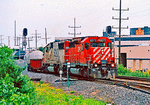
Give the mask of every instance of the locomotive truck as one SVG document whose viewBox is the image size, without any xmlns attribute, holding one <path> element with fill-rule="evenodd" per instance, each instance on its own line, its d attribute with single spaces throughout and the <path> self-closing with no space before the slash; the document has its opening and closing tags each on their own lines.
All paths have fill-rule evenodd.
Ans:
<svg viewBox="0 0 150 105">
<path fill-rule="evenodd" d="M 66 74 L 67 72 L 67 63 L 69 63 L 70 68 L 68 69 L 69 73 L 70 74 L 79 75 L 85 77 L 104 78 L 109 78 L 114 77 L 117 75 L 117 71 L 115 61 L 114 51 L 112 46 L 112 42 L 109 38 L 105 37 L 92 36 L 88 36 L 86 37 L 78 37 L 70 39 L 60 40 L 55 40 L 55 41 L 48 44 L 44 47 L 44 64 L 45 72 L 52 72 L 59 73 L 60 70 L 63 70 L 63 73 Z"/>
</svg>

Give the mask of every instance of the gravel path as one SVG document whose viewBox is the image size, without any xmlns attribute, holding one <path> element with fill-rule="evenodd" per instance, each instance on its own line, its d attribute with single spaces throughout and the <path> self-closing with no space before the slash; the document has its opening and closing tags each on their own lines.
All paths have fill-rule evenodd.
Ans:
<svg viewBox="0 0 150 105">
<path fill-rule="evenodd" d="M 143 93 L 138 91 L 134 91 L 134 90 L 121 87 L 116 86 L 114 85 L 110 85 L 97 83 L 86 81 L 78 80 L 80 81 L 69 81 L 69 88 L 66 82 L 54 82 L 59 79 L 59 77 L 49 74 L 34 73 L 30 72 L 29 72 L 24 73 L 30 77 L 41 77 L 42 79 L 42 81 L 50 83 L 53 86 L 57 88 L 60 88 L 69 93 L 72 91 L 76 91 L 75 92 L 74 94 L 79 95 L 77 94 L 83 95 L 83 96 L 88 98 L 92 97 L 98 100 L 102 100 L 106 102 L 111 102 L 115 104 L 116 105 L 150 105 L 150 95 L 148 94 Z"/>
</svg>

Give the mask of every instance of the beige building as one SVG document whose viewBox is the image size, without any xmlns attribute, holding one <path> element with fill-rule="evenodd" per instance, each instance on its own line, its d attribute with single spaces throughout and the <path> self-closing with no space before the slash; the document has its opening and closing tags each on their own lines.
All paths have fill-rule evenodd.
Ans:
<svg viewBox="0 0 150 105">
<path fill-rule="evenodd" d="M 132 47 L 121 47 L 121 61 L 123 65 L 129 69 L 134 70 L 150 70 L 150 46 L 136 46 Z M 118 62 L 118 47 L 115 48 L 115 54 L 117 64 Z"/>
</svg>

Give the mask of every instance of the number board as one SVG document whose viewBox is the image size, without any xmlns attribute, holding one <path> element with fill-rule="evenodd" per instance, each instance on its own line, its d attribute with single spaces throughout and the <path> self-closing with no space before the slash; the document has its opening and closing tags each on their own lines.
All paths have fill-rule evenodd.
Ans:
<svg viewBox="0 0 150 105">
<path fill-rule="evenodd" d="M 98 41 L 102 42 L 106 42 L 106 39 L 101 39 Z"/>
<path fill-rule="evenodd" d="M 96 39 L 90 39 L 90 42 L 96 42 Z"/>
</svg>

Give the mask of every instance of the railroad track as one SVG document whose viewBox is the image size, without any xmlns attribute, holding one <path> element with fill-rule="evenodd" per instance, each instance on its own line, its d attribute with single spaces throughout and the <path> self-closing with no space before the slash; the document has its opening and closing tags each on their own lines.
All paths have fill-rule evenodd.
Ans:
<svg viewBox="0 0 150 105">
<path fill-rule="evenodd" d="M 150 79 L 145 78 L 131 77 L 123 76 L 119 76 L 114 79 L 96 79 L 97 83 L 98 82 L 104 83 L 112 85 L 123 86 L 123 87 L 131 89 L 140 91 L 145 93 L 150 94 Z"/>
<path fill-rule="evenodd" d="M 117 76 L 116 79 L 121 79 L 132 80 L 144 82 L 150 82 L 150 78 L 142 78 L 136 77 L 124 76 Z"/>
<path fill-rule="evenodd" d="M 120 86 L 131 89 L 143 92 L 144 93 L 150 94 L 150 79 L 148 78 L 142 78 L 134 77 L 122 76 L 118 76 L 114 79 L 96 79 L 92 78 L 88 79 L 90 78 L 81 77 L 77 77 L 71 76 L 72 79 L 83 80 L 85 80 L 99 83 L 103 83 L 107 84 Z"/>
<path fill-rule="evenodd" d="M 114 79 L 97 79 L 84 77 L 78 76 L 76 77 L 74 74 L 73 76 L 69 76 L 69 78 L 77 80 L 83 80 L 95 82 L 99 83 L 103 83 L 107 84 L 120 86 L 131 89 L 143 92 L 149 94 L 150 94 L 150 79 L 148 78 L 142 78 L 134 77 L 122 76 L 118 76 Z M 40 78 L 33 78 L 31 80 L 35 81 Z M 58 74 L 54 74 L 54 75 L 59 76 Z M 66 79 L 66 76 L 62 76 L 65 77 Z"/>
</svg>

